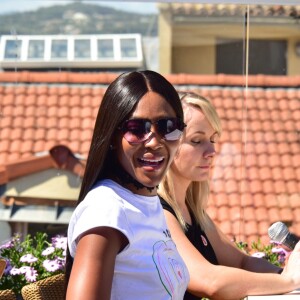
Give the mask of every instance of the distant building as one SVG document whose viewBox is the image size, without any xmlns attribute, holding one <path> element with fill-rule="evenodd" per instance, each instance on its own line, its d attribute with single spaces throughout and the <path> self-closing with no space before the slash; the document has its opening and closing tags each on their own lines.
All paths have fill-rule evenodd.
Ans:
<svg viewBox="0 0 300 300">
<path fill-rule="evenodd" d="M 105 34 L 101 35 L 20 35 L 16 36 L 10 35 L 5 35 L 1 37 L 0 48 L 0 68 L 5 71 L 16 70 L 30 70 L 47 71 L 54 70 L 83 71 L 118 71 L 140 69 L 145 67 L 142 42 L 142 36 L 139 34 Z"/>
<path fill-rule="evenodd" d="M 159 5 L 159 41 L 160 45 L 159 58 L 160 72 L 165 74 L 176 73 L 203 74 L 245 74 L 247 60 L 244 54 L 249 53 L 248 74 L 282 75 L 298 75 L 300 68 L 300 34 L 299 30 L 300 10 L 300 5 L 295 6 L 281 5 L 249 5 L 249 12 L 246 5 L 241 5 L 182 3 L 164 3 Z"/>
</svg>

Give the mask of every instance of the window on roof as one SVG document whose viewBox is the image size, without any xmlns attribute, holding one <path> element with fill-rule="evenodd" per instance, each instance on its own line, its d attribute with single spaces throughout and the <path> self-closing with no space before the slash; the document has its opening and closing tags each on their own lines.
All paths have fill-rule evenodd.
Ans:
<svg viewBox="0 0 300 300">
<path fill-rule="evenodd" d="M 44 57 L 45 45 L 45 44 L 44 40 L 29 40 L 28 49 L 28 58 L 33 59 L 40 59 Z"/>
<path fill-rule="evenodd" d="M 113 58 L 114 56 L 114 50 L 113 43 L 113 39 L 98 39 L 97 44 L 98 54 L 98 58 Z"/>
<path fill-rule="evenodd" d="M 121 57 L 124 58 L 130 58 L 137 57 L 137 50 L 136 39 L 134 38 L 128 38 L 126 39 L 121 39 L 120 41 L 121 53 Z"/>
<path fill-rule="evenodd" d="M 23 41 L 15 39 L 17 40 L 7 40 L 5 45 L 5 49 L 4 58 L 7 59 L 13 59 L 17 60 L 20 59 L 21 54 L 21 50 L 22 42 Z"/>
<path fill-rule="evenodd" d="M 67 40 L 59 39 L 55 40 L 55 39 L 52 40 L 51 51 L 51 57 L 52 59 L 59 58 L 67 58 L 67 51 L 68 47 Z"/>
<path fill-rule="evenodd" d="M 77 58 L 90 58 L 91 56 L 91 44 L 90 39 L 78 39 L 74 41 L 74 57 Z"/>
<path fill-rule="evenodd" d="M 261 74 L 272 75 L 287 75 L 287 63 L 286 59 L 287 47 L 287 42 L 283 40 L 249 40 L 249 60 L 248 73 L 251 75 Z M 219 40 L 217 46 L 217 50 L 216 73 L 233 74 L 243 74 L 243 40 Z"/>
</svg>

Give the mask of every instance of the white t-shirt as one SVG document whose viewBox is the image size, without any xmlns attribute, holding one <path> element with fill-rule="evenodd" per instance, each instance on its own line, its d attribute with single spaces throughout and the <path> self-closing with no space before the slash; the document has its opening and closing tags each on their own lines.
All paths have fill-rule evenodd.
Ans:
<svg viewBox="0 0 300 300">
<path fill-rule="evenodd" d="M 111 180 L 102 180 L 89 192 L 85 198 L 76 208 L 70 220 L 68 231 L 68 244 L 72 258 L 76 255 L 76 239 L 83 233 L 92 228 L 103 226 L 115 228 L 123 233 L 127 238 L 129 243 L 125 249 L 117 255 L 112 285 L 111 300 L 133 300 L 137 299 L 144 300 L 182 300 L 189 280 L 188 271 L 176 248 L 168 230 L 160 202 L 158 196 L 142 196 L 133 193 Z"/>
</svg>

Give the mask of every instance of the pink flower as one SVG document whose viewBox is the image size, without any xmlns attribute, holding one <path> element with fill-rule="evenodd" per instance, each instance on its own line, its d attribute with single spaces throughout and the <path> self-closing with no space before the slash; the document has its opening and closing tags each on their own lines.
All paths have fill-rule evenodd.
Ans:
<svg viewBox="0 0 300 300">
<path fill-rule="evenodd" d="M 30 268 L 30 270 L 29 268 L 25 274 L 25 277 L 28 282 L 35 282 L 36 280 L 38 275 L 37 272 L 34 268 Z"/>
<path fill-rule="evenodd" d="M 10 272 L 10 275 L 20 275 L 21 274 L 20 269 L 19 269 L 15 267 L 14 267 L 10 270 L 9 274 Z"/>
<path fill-rule="evenodd" d="M 51 254 L 55 251 L 55 248 L 51 246 L 51 247 L 46 248 L 44 251 L 43 250 L 41 254 L 44 256 L 47 256 Z"/>
<path fill-rule="evenodd" d="M 57 237 L 52 238 L 52 243 L 55 248 L 57 248 L 65 250 L 67 247 L 67 239 L 68 238 L 59 236 Z"/>
<path fill-rule="evenodd" d="M 43 262 L 43 266 L 47 271 L 52 272 L 54 272 L 60 269 L 61 269 L 61 264 L 56 260 L 46 260 Z"/>
<path fill-rule="evenodd" d="M 38 259 L 31 254 L 25 254 L 27 255 L 23 255 L 20 259 L 21 263 L 22 262 L 32 263 L 38 261 Z"/>
<path fill-rule="evenodd" d="M 289 251 L 287 251 L 283 248 L 278 247 L 274 247 L 273 249 L 272 247 L 272 252 L 275 253 L 284 254 L 285 255 L 289 253 Z"/>
<path fill-rule="evenodd" d="M 27 271 L 31 269 L 30 268 L 29 266 L 23 266 L 19 268 L 20 273 L 22 274 L 26 274 Z"/>
<path fill-rule="evenodd" d="M 261 258 L 265 257 L 265 253 L 263 252 L 256 252 L 251 255 L 251 256 L 259 258 Z"/>
<path fill-rule="evenodd" d="M 10 240 L 0 246 L 0 249 L 6 249 L 11 248 L 15 245 L 14 244 L 13 240 Z"/>
</svg>

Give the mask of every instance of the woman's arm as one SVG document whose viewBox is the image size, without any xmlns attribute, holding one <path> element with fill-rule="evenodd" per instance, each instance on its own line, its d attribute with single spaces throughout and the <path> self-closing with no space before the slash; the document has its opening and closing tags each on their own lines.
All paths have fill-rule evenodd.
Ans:
<svg viewBox="0 0 300 300">
<path fill-rule="evenodd" d="M 115 229 L 106 227 L 98 227 L 87 232 L 81 237 L 78 243 L 73 265 L 67 290 L 67 295 L 66 299 L 73 300 L 81 299 L 90 300 L 94 300 L 98 299 L 105 300 L 110 300 L 112 282 L 114 271 L 115 260 L 117 255 L 126 245 L 128 241 L 124 235 Z"/>
<path fill-rule="evenodd" d="M 278 267 L 266 260 L 250 256 L 238 249 L 234 242 L 230 241 L 228 237 L 215 225 L 210 218 L 210 225 L 208 230 L 205 231 L 212 245 L 218 260 L 219 264 L 232 267 L 240 268 L 248 271 L 262 273 L 279 273 L 282 269 Z"/>
<path fill-rule="evenodd" d="M 189 292 L 201 297 L 207 297 L 211 299 L 240 299 L 248 295 L 260 295 L 272 293 L 276 294 L 287 292 L 300 287 L 300 276 L 299 272 L 295 277 L 264 273 L 264 274 L 245 271 L 236 267 L 217 266 L 209 263 L 191 243 L 185 235 L 177 219 L 168 211 L 164 210 L 169 229 L 172 237 L 180 253 L 188 268 L 190 275 L 190 282 L 188 286 Z M 223 249 L 221 248 L 217 250 L 218 254 Z M 226 259 L 222 254 L 222 262 Z M 220 242 L 218 247 L 222 247 L 222 242 Z M 224 250 L 228 252 L 228 248 Z"/>
</svg>

